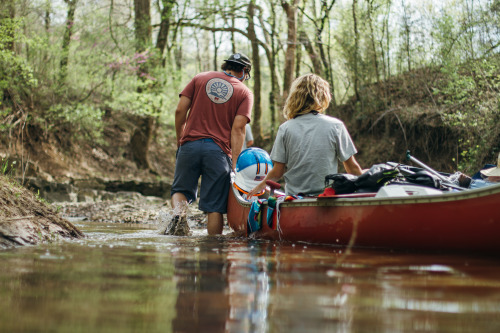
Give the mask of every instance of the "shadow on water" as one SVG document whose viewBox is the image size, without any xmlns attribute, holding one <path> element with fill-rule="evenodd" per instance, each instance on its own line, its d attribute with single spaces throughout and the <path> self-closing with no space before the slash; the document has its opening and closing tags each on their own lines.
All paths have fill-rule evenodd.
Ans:
<svg viewBox="0 0 500 333">
<path fill-rule="evenodd" d="M 158 230 L 139 225 L 85 223 L 78 224 L 88 237 L 80 241 L 14 249 L 0 252 L 2 267 L 0 274 L 0 332 L 287 332 L 500 332 L 500 259 L 493 257 L 435 254 L 396 253 L 353 249 L 346 252 L 343 248 L 296 243 L 281 243 L 232 238 L 227 236 L 207 237 L 204 230 L 195 230 L 192 237 L 160 236 Z"/>
</svg>

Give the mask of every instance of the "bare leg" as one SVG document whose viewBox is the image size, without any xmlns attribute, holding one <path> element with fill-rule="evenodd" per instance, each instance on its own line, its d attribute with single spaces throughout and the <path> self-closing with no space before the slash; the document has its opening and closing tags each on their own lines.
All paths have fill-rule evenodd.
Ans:
<svg viewBox="0 0 500 333">
<path fill-rule="evenodd" d="M 165 230 L 164 234 L 174 236 L 187 236 L 191 235 L 190 229 L 187 220 L 187 200 L 184 194 L 180 193 L 174 193 L 172 196 L 171 201 L 174 215 L 170 223 Z"/>
<path fill-rule="evenodd" d="M 177 207 L 184 207 L 185 204 L 187 204 L 187 199 L 184 194 L 180 193 L 181 192 L 177 192 L 173 194 L 171 198 L 172 208 L 175 212 L 175 209 L 177 209 Z"/>
<path fill-rule="evenodd" d="M 208 213 L 207 230 L 207 231 L 209 235 L 213 235 L 222 234 L 223 228 L 223 216 L 221 213 L 215 212 L 210 212 L 212 213 Z"/>
</svg>

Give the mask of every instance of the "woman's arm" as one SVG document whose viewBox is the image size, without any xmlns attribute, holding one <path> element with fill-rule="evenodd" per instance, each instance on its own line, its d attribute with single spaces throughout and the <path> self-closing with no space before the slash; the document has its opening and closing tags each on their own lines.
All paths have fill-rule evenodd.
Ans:
<svg viewBox="0 0 500 333">
<path fill-rule="evenodd" d="M 343 162 L 344 167 L 347 173 L 360 176 L 363 172 L 360 166 L 353 155 L 349 159 Z"/>
<path fill-rule="evenodd" d="M 273 161 L 273 167 L 266 176 L 264 180 L 260 183 L 253 189 L 251 190 L 247 196 L 247 198 L 250 198 L 256 194 L 261 192 L 265 189 L 266 185 L 266 181 L 269 180 L 277 181 L 278 180 L 282 177 L 285 172 L 285 165 L 284 163 L 276 162 Z"/>
</svg>

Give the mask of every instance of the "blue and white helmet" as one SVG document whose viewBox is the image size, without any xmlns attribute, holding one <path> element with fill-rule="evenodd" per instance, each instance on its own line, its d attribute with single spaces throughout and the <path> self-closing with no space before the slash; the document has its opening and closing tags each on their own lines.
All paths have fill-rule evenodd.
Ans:
<svg viewBox="0 0 500 333">
<path fill-rule="evenodd" d="M 265 150 L 256 147 L 252 147 L 242 151 L 237 160 L 236 169 L 236 173 L 234 181 L 234 186 L 241 192 L 247 194 L 264 179 L 273 166 L 270 156 Z M 263 194 L 261 193 L 257 195 Z"/>
</svg>

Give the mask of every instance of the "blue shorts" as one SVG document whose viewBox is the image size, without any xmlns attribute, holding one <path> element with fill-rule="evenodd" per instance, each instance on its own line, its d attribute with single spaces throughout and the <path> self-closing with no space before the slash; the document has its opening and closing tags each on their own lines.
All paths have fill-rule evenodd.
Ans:
<svg viewBox="0 0 500 333">
<path fill-rule="evenodd" d="M 211 139 L 201 139 L 187 142 L 178 148 L 177 155 L 175 173 L 171 191 L 171 195 L 179 192 L 185 195 L 189 203 L 193 202 L 197 199 L 198 181 L 201 175 L 200 198 L 199 209 L 205 212 L 218 212 L 223 214 L 227 212 L 227 202 L 230 184 L 230 177 L 232 162 L 228 155 Z"/>
</svg>

